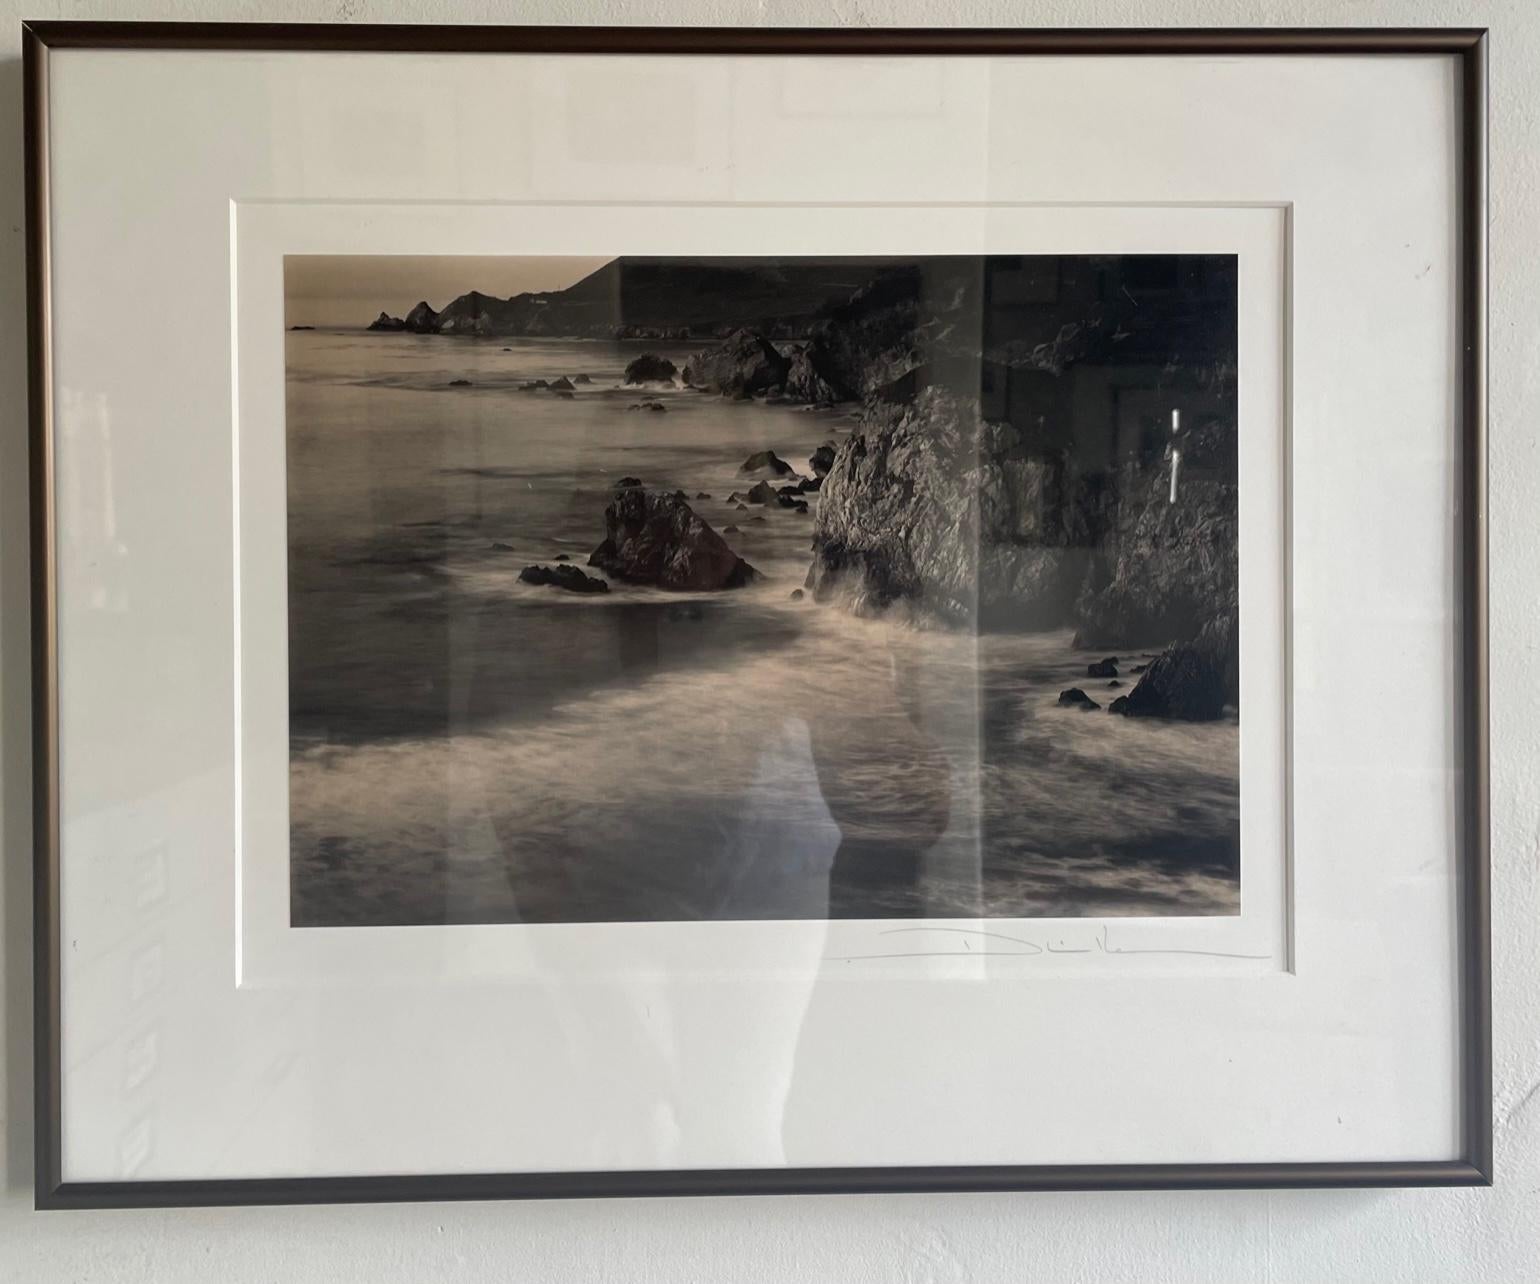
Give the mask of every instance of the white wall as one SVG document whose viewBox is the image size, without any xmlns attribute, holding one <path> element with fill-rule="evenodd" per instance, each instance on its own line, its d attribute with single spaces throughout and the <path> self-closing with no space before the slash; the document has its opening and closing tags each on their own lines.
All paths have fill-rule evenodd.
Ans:
<svg viewBox="0 0 1540 1284">
<path fill-rule="evenodd" d="M 0 0 L 0 346 L 0 820 L 4 857 L 0 870 L 0 1003 L 3 1013 L 0 1281 L 214 1282 L 555 1280 L 944 1281 L 1504 1281 L 1540 1278 L 1540 774 L 1540 686 L 1532 677 L 1540 618 L 1540 556 L 1535 556 L 1540 493 L 1540 215 L 1535 198 L 1540 155 L 1540 8 L 1531 0 L 1041 0 L 756 0 L 276 0 L 82 1 Z M 1497 1184 L 1488 1191 L 853 1197 L 38 1214 L 31 1211 L 30 874 L 26 466 L 19 18 L 849 25 L 1483 25 L 1492 27 L 1492 616 Z"/>
</svg>

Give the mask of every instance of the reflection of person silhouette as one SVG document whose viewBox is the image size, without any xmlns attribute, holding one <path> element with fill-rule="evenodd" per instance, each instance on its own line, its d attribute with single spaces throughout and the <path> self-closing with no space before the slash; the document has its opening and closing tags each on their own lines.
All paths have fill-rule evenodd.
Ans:
<svg viewBox="0 0 1540 1284">
<path fill-rule="evenodd" d="M 868 655 L 853 667 L 850 680 L 839 682 L 808 703 L 806 713 L 814 762 L 823 798 L 842 835 L 829 874 L 829 918 L 878 918 L 922 916 L 927 910 L 920 882 L 923 858 L 948 827 L 951 807 L 951 773 L 948 759 L 929 729 L 918 686 L 920 671 L 915 659 L 892 647 Z"/>
</svg>

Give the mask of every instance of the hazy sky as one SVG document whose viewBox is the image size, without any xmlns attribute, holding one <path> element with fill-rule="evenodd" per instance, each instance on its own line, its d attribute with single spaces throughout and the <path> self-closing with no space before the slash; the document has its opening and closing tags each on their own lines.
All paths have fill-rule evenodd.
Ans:
<svg viewBox="0 0 1540 1284">
<path fill-rule="evenodd" d="M 455 297 L 473 290 L 501 297 L 532 291 L 563 289 L 610 261 L 613 256 L 595 257 L 292 255 L 284 258 L 286 310 L 285 325 L 367 325 L 382 311 L 401 318 L 421 299 L 439 310 Z"/>
</svg>

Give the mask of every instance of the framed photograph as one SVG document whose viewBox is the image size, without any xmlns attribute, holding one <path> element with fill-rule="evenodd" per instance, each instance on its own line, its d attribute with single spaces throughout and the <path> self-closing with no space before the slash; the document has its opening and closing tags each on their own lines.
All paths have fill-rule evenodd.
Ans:
<svg viewBox="0 0 1540 1284">
<path fill-rule="evenodd" d="M 831 1191 L 1487 1183 L 1490 1175 L 1485 604 L 1484 37 L 1481 32 L 788 31 L 38 23 L 26 30 L 35 595 L 38 1204 L 51 1206 Z"/>
</svg>

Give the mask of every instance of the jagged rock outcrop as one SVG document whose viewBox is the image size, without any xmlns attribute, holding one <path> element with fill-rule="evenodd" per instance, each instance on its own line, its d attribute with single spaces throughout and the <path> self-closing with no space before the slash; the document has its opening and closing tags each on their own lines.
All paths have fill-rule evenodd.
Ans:
<svg viewBox="0 0 1540 1284">
<path fill-rule="evenodd" d="M 419 301 L 408 313 L 403 322 L 403 328 L 414 333 L 435 333 L 439 331 L 440 325 L 439 314 L 425 301 Z"/>
<path fill-rule="evenodd" d="M 833 465 L 836 453 L 836 446 L 832 441 L 818 447 L 809 458 L 809 465 L 816 477 L 821 478 L 830 471 Z"/>
<path fill-rule="evenodd" d="M 566 565 L 551 567 L 540 565 L 532 565 L 524 568 L 518 578 L 523 582 L 534 585 L 549 586 L 580 593 L 605 593 L 609 591 L 609 584 L 602 579 L 589 576 L 574 566 Z"/>
<path fill-rule="evenodd" d="M 747 329 L 739 329 L 720 345 L 697 355 L 686 366 L 682 377 L 684 384 L 731 396 L 747 396 L 765 393 L 784 386 L 791 362 L 764 336 Z"/>
<path fill-rule="evenodd" d="M 778 476 L 792 475 L 795 471 L 792 466 L 779 458 L 773 450 L 758 451 L 748 456 L 738 470 L 741 476 L 757 473 L 768 473 Z"/>
<path fill-rule="evenodd" d="M 1118 480 L 1119 501 L 1077 603 L 1077 646 L 1112 648 L 1196 640 L 1206 629 L 1215 634 L 1210 647 L 1218 654 L 1231 648 L 1238 609 L 1238 516 L 1236 483 L 1219 477 L 1179 476 L 1177 502 L 1171 502 L 1168 464 L 1147 470 L 1125 469 Z"/>
<path fill-rule="evenodd" d="M 405 321 L 400 318 L 391 316 L 382 310 L 378 316 L 366 329 L 373 331 L 395 332 L 404 331 L 407 327 Z"/>
<path fill-rule="evenodd" d="M 1090 560 L 1088 532 L 1103 499 L 1094 479 L 1082 478 L 1062 462 L 1027 457 L 1014 427 L 983 421 L 975 404 L 933 388 L 925 390 L 913 406 L 870 405 L 859 430 L 841 446 L 822 485 L 808 586 L 819 601 L 839 599 L 863 614 L 903 601 L 928 615 L 984 627 L 1048 628 L 1066 621 Z"/>
<path fill-rule="evenodd" d="M 811 343 L 796 346 L 790 353 L 788 366 L 782 385 L 782 394 L 788 399 L 815 405 L 831 404 L 843 400 L 845 395 L 817 369 Z"/>
<path fill-rule="evenodd" d="M 1189 721 L 1207 721 L 1219 718 L 1227 699 L 1223 661 L 1212 645 L 1196 642 L 1179 642 L 1168 646 L 1149 666 L 1128 696 L 1120 711 L 1127 717 L 1150 717 Z"/>
<path fill-rule="evenodd" d="M 656 354 L 647 353 L 637 357 L 626 366 L 623 378 L 624 383 L 630 385 L 658 382 L 672 382 L 679 371 L 672 361 Z"/>
<path fill-rule="evenodd" d="M 720 590 L 741 587 L 751 581 L 757 573 L 678 495 L 633 489 L 618 493 L 605 510 L 605 537 L 588 562 L 619 580 L 679 591 Z"/>
</svg>

